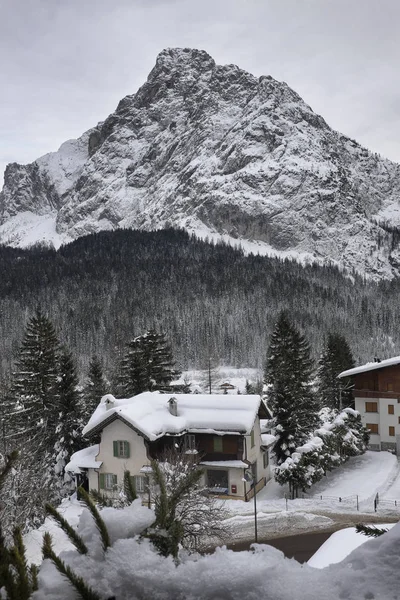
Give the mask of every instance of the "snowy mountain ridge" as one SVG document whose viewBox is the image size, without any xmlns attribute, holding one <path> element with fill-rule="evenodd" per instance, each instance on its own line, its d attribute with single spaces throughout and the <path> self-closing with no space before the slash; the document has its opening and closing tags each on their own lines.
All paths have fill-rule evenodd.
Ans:
<svg viewBox="0 0 400 600">
<path fill-rule="evenodd" d="M 352 140 L 334 131 L 288 86 L 268 76 L 257 78 L 233 65 L 220 66 L 204 51 L 177 48 L 162 50 L 145 84 L 135 94 L 124 97 L 112 115 L 76 140 L 65 142 L 58 151 L 45 155 L 29 165 L 8 164 L 0 200 L 0 242 L 15 246 L 26 246 L 39 241 L 53 242 L 56 246 L 88 233 L 125 227 L 149 230 L 172 225 L 185 228 L 201 236 L 236 241 L 249 251 L 335 263 L 347 269 L 354 269 L 374 278 L 390 278 L 399 276 L 400 256 L 395 228 L 400 226 L 400 166 L 370 152 Z"/>
</svg>

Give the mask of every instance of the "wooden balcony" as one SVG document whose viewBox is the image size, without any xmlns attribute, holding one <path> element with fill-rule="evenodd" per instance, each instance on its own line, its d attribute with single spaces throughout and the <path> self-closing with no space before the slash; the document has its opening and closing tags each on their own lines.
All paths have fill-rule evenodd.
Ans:
<svg viewBox="0 0 400 600">
<path fill-rule="evenodd" d="M 354 389 L 353 392 L 355 398 L 370 398 L 377 399 L 381 398 L 396 399 L 400 399 L 400 392 L 390 391 L 375 391 L 363 389 Z"/>
</svg>

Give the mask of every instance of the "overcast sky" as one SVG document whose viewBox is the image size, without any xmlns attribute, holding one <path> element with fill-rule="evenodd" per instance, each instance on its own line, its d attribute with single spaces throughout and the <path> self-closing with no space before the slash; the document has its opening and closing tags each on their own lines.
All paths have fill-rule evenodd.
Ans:
<svg viewBox="0 0 400 600">
<path fill-rule="evenodd" d="M 400 2 L 396 0 L 0 0 L 0 180 L 7 162 L 25 163 L 59 147 L 63 141 L 76 137 L 109 115 L 123 96 L 133 93 L 143 83 L 154 64 L 158 52 L 165 47 L 193 47 L 207 50 L 219 64 L 234 63 L 258 76 L 267 75 L 285 81 L 333 127 L 387 157 L 400 162 Z"/>
</svg>

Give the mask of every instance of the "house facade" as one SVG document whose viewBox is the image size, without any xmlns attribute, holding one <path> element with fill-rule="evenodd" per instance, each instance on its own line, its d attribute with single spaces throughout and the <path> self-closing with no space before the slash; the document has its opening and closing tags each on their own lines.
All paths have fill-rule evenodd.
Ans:
<svg viewBox="0 0 400 600">
<path fill-rule="evenodd" d="M 197 455 L 200 467 L 204 470 L 203 483 L 209 492 L 221 497 L 248 500 L 253 496 L 254 490 L 259 491 L 271 476 L 268 452 L 273 438 L 261 434 L 260 420 L 270 416 L 258 395 L 245 395 L 163 394 L 146 392 L 132 398 L 119 400 L 110 395 L 104 396 L 82 433 L 87 437 L 101 436 L 101 443 L 74 454 L 66 468 L 77 476 L 78 483 L 84 483 L 88 489 L 95 489 L 103 493 L 111 494 L 122 485 L 125 471 L 129 471 L 138 493 L 146 495 L 151 459 L 162 460 L 173 448 L 189 455 Z M 254 474 L 253 482 L 244 481 L 250 470 Z"/>
<path fill-rule="evenodd" d="M 354 378 L 354 389 L 355 409 L 360 413 L 363 424 L 370 430 L 370 440 L 369 449 L 378 451 L 384 450 L 393 452 L 400 456 L 400 356 L 381 361 L 377 359 L 373 362 L 343 372 L 338 376 L 341 378 L 350 376 Z"/>
</svg>

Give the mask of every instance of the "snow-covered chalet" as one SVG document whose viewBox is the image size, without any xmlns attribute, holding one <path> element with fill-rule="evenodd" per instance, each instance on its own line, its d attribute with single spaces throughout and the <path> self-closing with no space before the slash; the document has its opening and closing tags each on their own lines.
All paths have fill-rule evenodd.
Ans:
<svg viewBox="0 0 400 600">
<path fill-rule="evenodd" d="M 151 459 L 158 459 L 173 447 L 185 453 L 199 455 L 201 467 L 204 471 L 204 484 L 210 492 L 219 496 L 248 500 L 263 487 L 270 477 L 269 448 L 274 437 L 261 433 L 260 419 L 266 419 L 270 416 L 260 397 L 256 395 L 163 394 L 156 392 L 146 392 L 127 399 L 116 399 L 111 395 L 104 396 L 82 432 L 88 438 L 101 437 L 100 443 L 75 453 L 66 469 L 76 475 L 77 483 L 107 494 L 115 492 L 122 484 L 125 470 L 130 472 L 138 493 L 146 493 Z M 253 481 L 249 481 L 249 469 L 253 469 Z"/>
<path fill-rule="evenodd" d="M 369 449 L 374 450 L 388 450 L 400 455 L 400 356 L 382 360 L 376 359 L 372 362 L 339 373 L 339 378 L 354 377 L 354 387 L 355 409 L 360 413 L 363 424 L 370 430 L 370 440 Z"/>
</svg>

